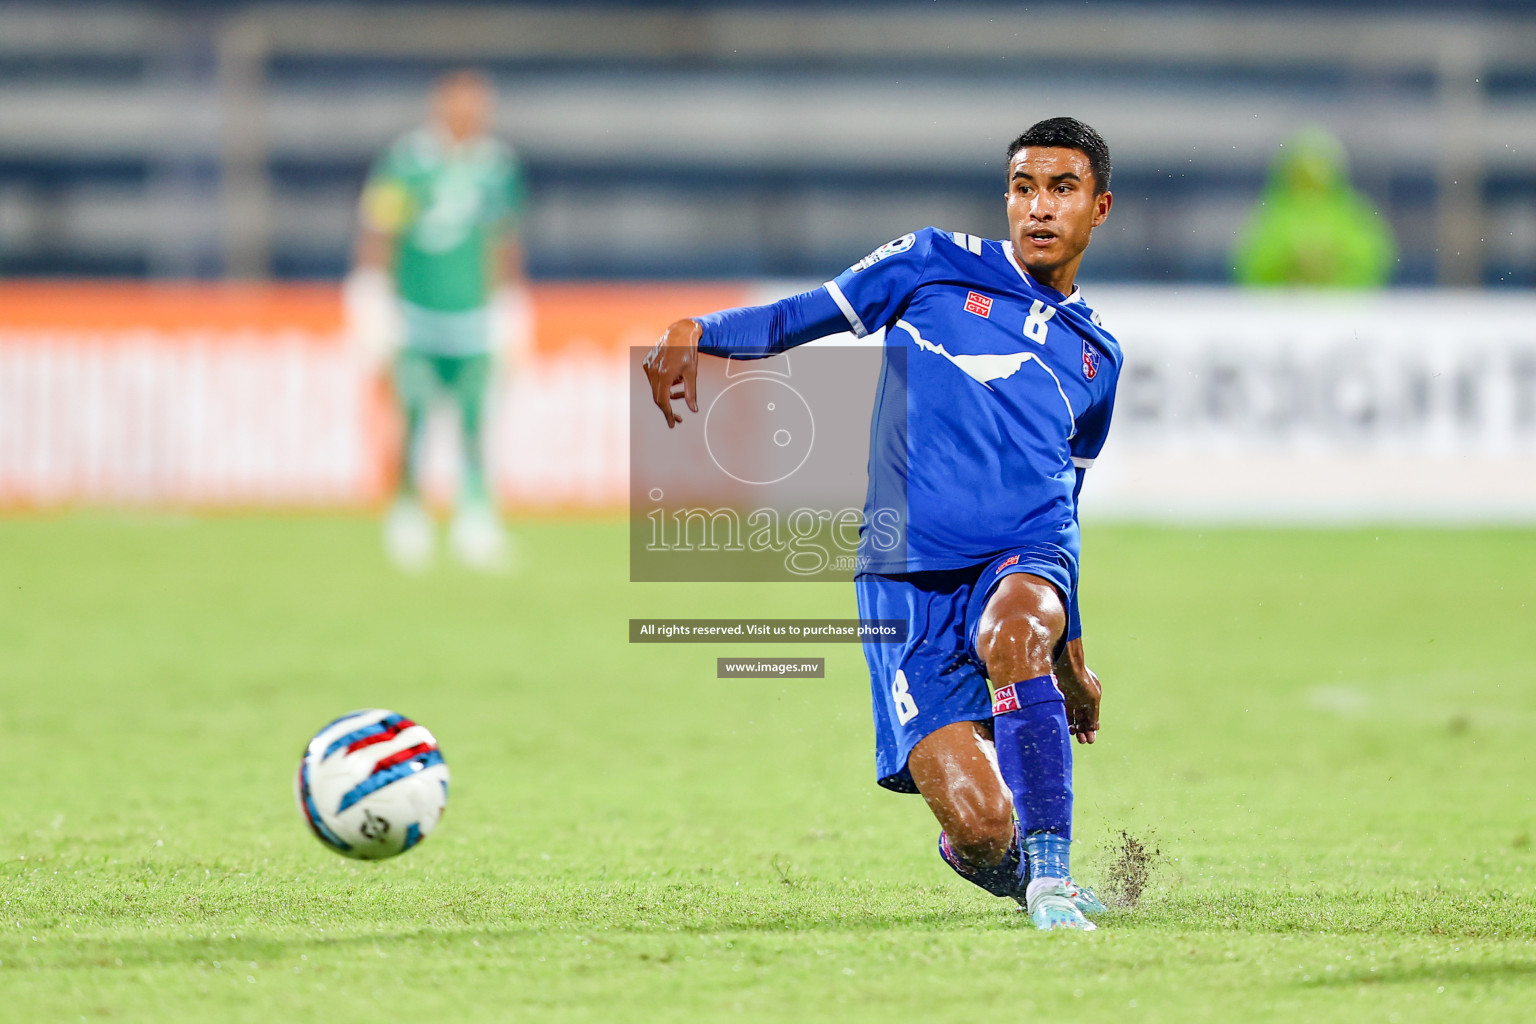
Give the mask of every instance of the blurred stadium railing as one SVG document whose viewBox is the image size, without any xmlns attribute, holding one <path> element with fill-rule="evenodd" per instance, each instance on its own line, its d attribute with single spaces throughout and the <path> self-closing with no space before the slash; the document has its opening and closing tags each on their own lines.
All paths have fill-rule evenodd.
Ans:
<svg viewBox="0 0 1536 1024">
<path fill-rule="evenodd" d="M 1536 283 L 1536 22 L 1529 5 L 1460 3 L 1455 10 L 1405 15 L 1403 5 L 1355 0 L 1294 10 L 1212 4 L 1190 7 L 979 4 L 764 7 L 726 3 L 601 5 L 84 4 L 61 2 L 0 5 L 0 272 L 307 278 L 339 276 L 347 256 L 356 193 L 368 158 L 421 115 L 425 84 L 437 69 L 467 61 L 489 69 L 505 96 L 500 125 L 528 163 L 534 204 L 526 229 L 537 277 L 795 277 L 826 273 L 886 238 L 927 222 L 997 233 L 1000 150 L 1035 118 L 1069 111 L 1100 127 L 1114 147 L 1121 204 L 1094 254 L 1098 280 L 1224 281 L 1232 233 L 1256 195 L 1274 148 L 1303 123 L 1323 123 L 1349 146 L 1361 184 L 1387 212 L 1403 246 L 1399 284 Z"/>
</svg>

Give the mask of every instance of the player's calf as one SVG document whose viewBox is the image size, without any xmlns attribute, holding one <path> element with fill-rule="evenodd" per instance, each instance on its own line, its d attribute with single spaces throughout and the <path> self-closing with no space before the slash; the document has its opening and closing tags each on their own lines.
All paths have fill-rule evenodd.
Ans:
<svg viewBox="0 0 1536 1024">
<path fill-rule="evenodd" d="M 916 786 L 948 836 L 948 842 L 955 854 L 966 863 L 983 866 L 995 865 L 1002 860 L 1013 840 L 1013 810 L 1009 795 L 998 772 L 988 723 L 964 721 L 942 726 L 919 741 L 908 758 L 908 769 Z"/>
<path fill-rule="evenodd" d="M 1019 855 L 1015 837 L 1012 803 L 997 768 L 990 735 L 985 722 L 956 722 L 934 731 L 917 744 L 908 760 L 908 769 L 918 789 L 942 827 L 940 854 L 960 875 L 997 895 L 1012 895 L 1019 886 Z"/>
</svg>

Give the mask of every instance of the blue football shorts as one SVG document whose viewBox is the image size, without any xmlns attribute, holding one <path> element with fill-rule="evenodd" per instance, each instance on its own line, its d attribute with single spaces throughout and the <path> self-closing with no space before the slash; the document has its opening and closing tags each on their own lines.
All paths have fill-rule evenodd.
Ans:
<svg viewBox="0 0 1536 1024">
<path fill-rule="evenodd" d="M 904 643 L 863 643 L 870 674 L 876 742 L 877 781 L 881 787 L 904 793 L 918 792 L 906 765 L 911 751 L 920 740 L 938 729 L 960 721 L 991 721 L 991 697 L 981 659 L 976 655 L 975 640 L 988 601 L 1004 576 L 1025 572 L 1052 582 L 1066 604 L 1074 597 L 1077 581 L 1077 563 L 1065 547 L 1046 542 L 1013 549 L 985 563 L 957 570 L 928 571 L 896 575 L 861 574 L 854 580 L 861 619 L 898 619 L 908 624 Z"/>
</svg>

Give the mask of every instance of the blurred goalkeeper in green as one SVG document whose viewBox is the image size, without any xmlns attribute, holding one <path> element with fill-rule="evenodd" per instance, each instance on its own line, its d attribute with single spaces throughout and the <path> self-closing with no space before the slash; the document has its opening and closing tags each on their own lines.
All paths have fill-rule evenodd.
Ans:
<svg viewBox="0 0 1536 1024">
<path fill-rule="evenodd" d="M 430 123 L 401 137 L 373 166 L 363 193 L 355 269 L 344 286 L 351 338 L 375 365 L 387 363 L 404 422 L 398 490 L 385 521 L 385 550 L 402 569 L 421 570 L 433 563 L 436 547 L 435 524 L 421 497 L 424 434 L 431 410 L 442 401 L 454 406 L 463 456 L 459 492 L 448 536 L 450 550 L 467 565 L 488 571 L 506 567 L 508 543 L 487 477 L 484 442 L 487 402 L 500 358 L 531 338 L 531 310 L 516 229 L 523 202 L 523 185 L 511 148 L 488 135 L 495 99 L 490 82 L 476 71 L 456 71 L 441 78 L 433 90 Z"/>
</svg>

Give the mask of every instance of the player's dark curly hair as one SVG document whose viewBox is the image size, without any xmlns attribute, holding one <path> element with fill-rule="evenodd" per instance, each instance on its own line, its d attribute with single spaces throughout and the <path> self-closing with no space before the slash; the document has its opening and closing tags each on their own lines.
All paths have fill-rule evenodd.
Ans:
<svg viewBox="0 0 1536 1024">
<path fill-rule="evenodd" d="M 1088 158 L 1094 178 L 1094 194 L 1102 194 L 1108 190 L 1111 176 L 1111 161 L 1108 147 L 1101 135 L 1088 125 L 1072 117 L 1056 117 L 1037 122 L 1014 140 L 1008 148 L 1007 158 L 1010 163 L 1019 150 L 1028 147 L 1047 147 L 1079 150 Z"/>
</svg>

